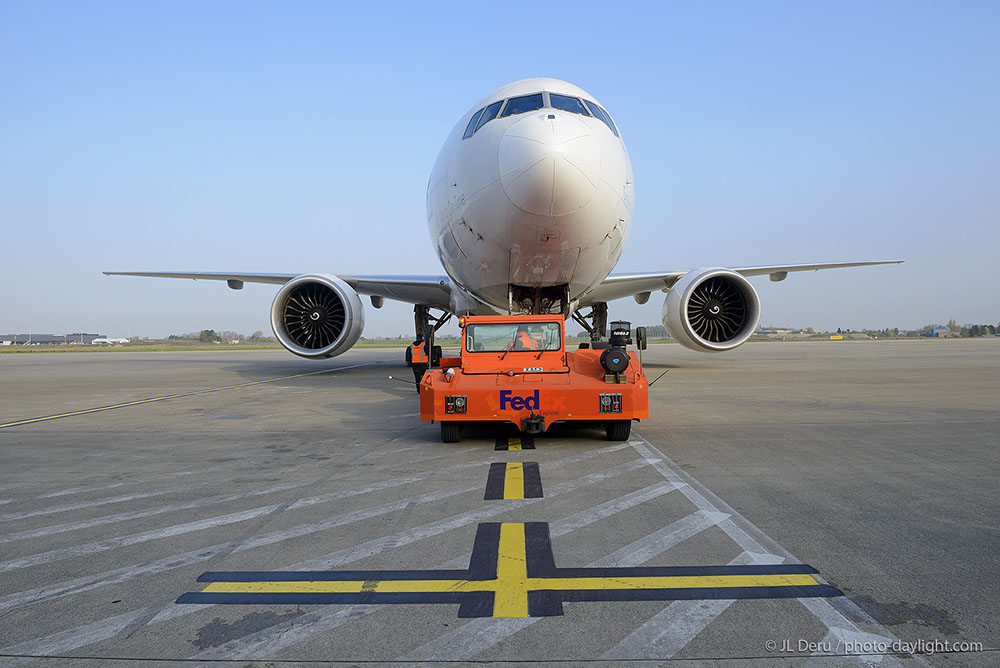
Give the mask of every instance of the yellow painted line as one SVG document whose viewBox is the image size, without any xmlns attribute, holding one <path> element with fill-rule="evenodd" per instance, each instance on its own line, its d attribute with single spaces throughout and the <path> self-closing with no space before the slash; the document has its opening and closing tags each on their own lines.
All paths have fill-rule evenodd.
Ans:
<svg viewBox="0 0 1000 668">
<path fill-rule="evenodd" d="M 221 387 L 175 394 L 127 402 L 106 406 L 11 422 L 0 424 L 0 429 L 5 428 L 100 412 L 173 399 L 248 387 L 263 384 L 302 377 L 366 366 L 372 363 L 365 363 L 317 371 Z"/>
<path fill-rule="evenodd" d="M 758 587 L 814 586 L 819 582 L 810 574 L 690 576 L 561 578 L 527 578 L 525 558 L 516 556 L 517 535 L 504 536 L 502 531 L 500 560 L 498 564 L 498 579 L 481 581 L 471 580 L 291 581 L 245 582 L 219 582 L 207 584 L 204 593 L 359 593 L 363 591 L 379 593 L 425 593 L 494 591 L 497 595 L 494 616 L 527 616 L 527 591 L 616 590 Z M 505 539 L 510 549 L 511 554 L 504 554 Z M 519 540 L 524 541 L 523 530 Z"/>
<path fill-rule="evenodd" d="M 652 589 L 705 588 L 760 587 L 795 586 L 810 586 L 818 584 L 817 580 L 810 574 L 781 574 L 777 575 L 724 575 L 702 576 L 669 576 L 602 578 L 534 578 L 527 581 L 526 586 L 528 590 L 629 590 Z"/>
<path fill-rule="evenodd" d="M 520 438 L 516 437 L 509 437 L 508 442 L 508 450 L 522 450 L 522 446 Z"/>
<path fill-rule="evenodd" d="M 493 617 L 528 617 L 526 545 L 524 525 L 520 523 L 502 523 L 498 548 L 496 588 L 494 598 Z"/>
<path fill-rule="evenodd" d="M 522 463 L 506 463 L 503 499 L 524 499 L 524 472 Z"/>
</svg>

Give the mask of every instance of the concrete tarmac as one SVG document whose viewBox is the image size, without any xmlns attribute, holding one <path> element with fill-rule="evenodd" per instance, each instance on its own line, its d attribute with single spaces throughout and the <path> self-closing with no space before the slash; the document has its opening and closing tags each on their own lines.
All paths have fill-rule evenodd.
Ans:
<svg viewBox="0 0 1000 668">
<path fill-rule="evenodd" d="M 995 665 L 1000 659 L 997 569 L 1000 565 L 1000 339 L 943 341 L 751 343 L 725 355 L 699 355 L 675 345 L 653 345 L 644 356 L 649 377 L 670 371 L 651 388 L 651 419 L 636 425 L 628 443 L 608 443 L 601 428 L 562 428 L 534 440 L 535 449 L 522 449 L 491 425 L 468 430 L 460 444 L 441 444 L 438 426 L 419 422 L 414 390 L 386 376 L 411 377 L 399 350 L 360 349 L 317 363 L 276 352 L 98 353 L 0 355 L 0 480 L 0 665 L 284 665 L 302 662 L 418 664 L 557 662 L 561 665 Z M 685 600 L 650 600 L 615 588 L 665 567 L 753 567 L 764 573 L 800 569 L 803 563 L 816 569 L 815 582 L 841 590 L 842 597 L 749 598 L 717 592 L 730 580 L 705 581 Z M 537 462 L 541 497 L 484 500 L 491 464 Z M 176 602 L 180 596 L 274 581 L 301 593 L 268 603 Z M 498 569 L 490 605 L 476 613 L 469 587 L 470 559 Z M 552 593 L 525 599 L 525 576 L 548 553 L 554 562 Z M 574 600 L 568 569 L 586 568 L 606 589 Z M 210 573 L 249 574 L 249 584 L 198 581 Z M 351 601 L 317 602 L 317 594 L 352 587 Z M 314 571 L 308 583 L 288 583 L 288 571 Z M 505 467 L 527 477 L 534 468 Z"/>
</svg>

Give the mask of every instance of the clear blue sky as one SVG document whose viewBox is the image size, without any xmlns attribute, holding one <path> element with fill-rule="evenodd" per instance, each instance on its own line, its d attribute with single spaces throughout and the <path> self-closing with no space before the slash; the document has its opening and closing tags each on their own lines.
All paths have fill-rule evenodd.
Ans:
<svg viewBox="0 0 1000 668">
<path fill-rule="evenodd" d="M 101 270 L 185 270 L 441 274 L 427 235 L 424 200 L 427 176 L 444 138 L 462 113 L 480 97 L 510 81 L 533 76 L 565 78 L 596 95 L 620 125 L 636 174 L 637 207 L 632 234 L 617 271 L 669 270 L 701 266 L 903 258 L 905 266 L 793 275 L 781 284 L 755 281 L 763 300 L 763 324 L 835 327 L 916 327 L 933 321 L 998 322 L 1000 306 L 995 277 L 1000 235 L 1000 6 L 997 2 L 861 2 L 485 3 L 169 2 L 0 2 L 0 267 L 0 331 L 93 332 L 156 336 L 205 328 L 266 331 L 273 286 L 248 286 L 238 293 L 218 283 L 105 277 Z M 411 307 L 387 304 L 381 311 L 367 308 L 368 336 L 411 332 Z M 611 313 L 646 325 L 658 322 L 661 297 L 644 306 L 615 301 Z"/>
</svg>

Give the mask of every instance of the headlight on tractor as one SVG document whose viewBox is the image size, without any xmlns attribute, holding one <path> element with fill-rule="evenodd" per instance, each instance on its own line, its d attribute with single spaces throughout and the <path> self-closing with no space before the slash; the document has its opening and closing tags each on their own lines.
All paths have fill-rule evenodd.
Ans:
<svg viewBox="0 0 1000 668">
<path fill-rule="evenodd" d="M 600 394 L 599 401 L 599 407 L 600 413 L 622 413 L 622 394 Z"/>
<path fill-rule="evenodd" d="M 467 397 L 464 395 L 445 395 L 445 414 L 465 414 L 467 409 Z"/>
</svg>

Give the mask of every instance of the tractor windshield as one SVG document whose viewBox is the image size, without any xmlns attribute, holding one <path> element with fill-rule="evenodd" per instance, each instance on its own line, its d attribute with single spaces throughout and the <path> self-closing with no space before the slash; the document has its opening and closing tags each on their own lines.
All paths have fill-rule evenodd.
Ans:
<svg viewBox="0 0 1000 668">
<path fill-rule="evenodd" d="M 466 352 L 503 352 L 560 350 L 561 346 L 561 334 L 559 322 L 532 322 L 530 323 L 493 323 L 471 324 L 466 327 Z"/>
</svg>

